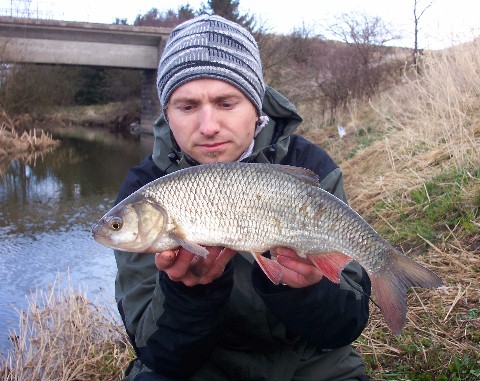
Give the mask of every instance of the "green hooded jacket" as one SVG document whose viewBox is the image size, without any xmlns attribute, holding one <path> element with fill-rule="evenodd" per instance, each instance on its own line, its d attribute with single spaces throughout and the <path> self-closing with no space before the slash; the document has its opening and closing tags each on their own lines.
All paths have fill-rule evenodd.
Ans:
<svg viewBox="0 0 480 381">
<path fill-rule="evenodd" d="M 357 263 L 353 262 L 346 267 L 340 284 L 336 285 L 325 279 L 315 285 L 301 289 L 271 284 L 250 255 L 243 253 L 236 255 L 222 277 L 208 285 L 189 287 L 173 282 L 155 268 L 153 255 L 128 253 L 115 251 L 118 270 L 116 282 L 116 298 L 123 321 L 138 357 L 129 367 L 125 380 L 191 380 L 202 381 L 243 380 L 314 381 L 358 380 L 365 376 L 364 363 L 350 344 L 358 337 L 368 321 L 368 297 L 370 293 L 370 283 L 366 274 Z M 345 201 L 341 171 L 322 149 L 293 133 L 302 121 L 294 106 L 273 88 L 267 88 L 262 111 L 271 119 L 256 138 L 252 154 L 246 161 L 266 163 L 277 163 L 300 166 L 313 170 L 320 177 L 320 186 Z M 180 151 L 164 118 L 160 117 L 154 127 L 154 144 L 153 155 L 145 160 L 143 164 L 131 170 L 119 193 L 118 202 L 146 183 L 165 174 L 196 164 Z"/>
</svg>

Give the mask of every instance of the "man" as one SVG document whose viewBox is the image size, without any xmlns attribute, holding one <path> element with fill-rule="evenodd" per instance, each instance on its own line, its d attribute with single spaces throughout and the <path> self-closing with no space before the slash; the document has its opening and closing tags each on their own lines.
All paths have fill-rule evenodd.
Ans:
<svg viewBox="0 0 480 381">
<path fill-rule="evenodd" d="M 324 278 L 317 268 L 287 248 L 279 248 L 275 254 L 282 269 L 281 285 L 275 285 L 268 280 L 251 256 L 218 247 L 209 247 L 207 259 L 201 259 L 184 249 L 162 252 L 155 255 L 115 252 L 117 264 L 116 296 L 119 310 L 137 356 L 127 371 L 126 380 L 209 380 L 366 380 L 364 363 L 350 345 L 361 333 L 369 319 L 368 300 L 370 285 L 369 278 L 357 263 L 346 266 L 339 286 Z M 204 15 L 179 25 L 171 34 L 159 63 L 157 85 L 163 114 L 154 127 L 154 153 L 139 166 L 131 169 L 119 193 L 118 202 L 148 182 L 177 170 L 198 164 L 237 161 L 287 164 L 311 169 L 320 177 L 320 187 L 345 200 L 341 171 L 323 150 L 293 133 L 302 120 L 291 103 L 280 94 L 264 84 L 258 48 L 251 34 L 239 26 L 220 17 Z"/>
</svg>

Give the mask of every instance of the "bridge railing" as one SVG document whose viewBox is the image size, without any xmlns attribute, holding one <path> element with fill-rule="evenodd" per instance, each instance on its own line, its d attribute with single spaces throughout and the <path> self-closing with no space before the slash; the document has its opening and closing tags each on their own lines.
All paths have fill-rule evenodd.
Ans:
<svg viewBox="0 0 480 381">
<path fill-rule="evenodd" d="M 63 7 L 63 2 L 47 1 L 35 0 L 31 1 L 21 0 L 4 0 L 0 9 L 0 16 L 5 16 L 9 17 L 22 18 L 43 19 L 50 20 L 60 20 L 67 21 Z M 82 19 L 77 19 L 67 18 L 71 21 L 89 21 L 89 19 L 84 17 L 86 15 L 82 15 Z"/>
</svg>

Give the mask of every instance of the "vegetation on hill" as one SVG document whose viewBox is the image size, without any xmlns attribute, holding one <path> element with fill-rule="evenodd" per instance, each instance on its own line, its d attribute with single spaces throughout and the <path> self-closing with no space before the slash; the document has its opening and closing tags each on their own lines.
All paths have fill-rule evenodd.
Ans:
<svg viewBox="0 0 480 381">
<path fill-rule="evenodd" d="M 336 124 L 322 130 L 311 124 L 304 127 L 305 134 L 328 149 L 341 165 L 351 205 L 365 217 L 382 235 L 442 277 L 447 286 L 440 290 L 412 290 L 409 294 L 406 330 L 398 337 L 391 336 L 384 327 L 377 308 L 373 307 L 370 324 L 355 345 L 366 361 L 373 380 L 480 380 L 480 111 L 480 40 L 444 51 L 427 53 L 423 60 L 421 77 L 409 72 L 399 85 L 372 98 L 367 106 L 342 118 L 348 135 L 339 139 Z"/>
</svg>

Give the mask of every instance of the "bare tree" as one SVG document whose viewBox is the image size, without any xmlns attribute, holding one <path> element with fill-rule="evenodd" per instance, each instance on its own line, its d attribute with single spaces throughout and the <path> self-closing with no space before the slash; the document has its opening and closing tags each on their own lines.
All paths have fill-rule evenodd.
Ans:
<svg viewBox="0 0 480 381">
<path fill-rule="evenodd" d="M 413 11 L 414 15 L 414 42 L 413 59 L 413 63 L 416 70 L 418 74 L 420 74 L 419 69 L 418 62 L 418 58 L 422 51 L 419 48 L 418 42 L 419 22 L 424 13 L 432 4 L 430 1 L 420 12 L 418 8 L 421 1 L 419 0 L 414 0 L 414 7 Z"/>
<path fill-rule="evenodd" d="M 352 48 L 349 50 L 349 54 L 355 54 L 352 60 L 357 62 L 356 74 L 352 85 L 359 90 L 361 89 L 364 94 L 357 94 L 358 97 L 364 96 L 371 97 L 376 91 L 386 73 L 384 69 L 386 63 L 392 60 L 390 54 L 394 49 L 386 44 L 400 38 L 391 32 L 390 28 L 380 17 L 372 16 L 362 13 L 353 13 L 343 14 L 337 17 L 337 22 L 328 28 L 331 33 Z"/>
</svg>

